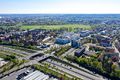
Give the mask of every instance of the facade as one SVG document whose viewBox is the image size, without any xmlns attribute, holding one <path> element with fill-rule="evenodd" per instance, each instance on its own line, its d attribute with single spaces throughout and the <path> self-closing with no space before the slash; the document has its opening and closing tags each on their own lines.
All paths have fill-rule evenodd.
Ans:
<svg viewBox="0 0 120 80">
<path fill-rule="evenodd" d="M 80 45 L 79 41 L 80 39 L 80 34 L 78 33 L 70 32 L 67 32 L 63 33 L 60 37 L 56 38 L 55 43 L 63 45 L 71 42 L 71 46 L 74 48 L 78 48 Z"/>
<path fill-rule="evenodd" d="M 103 57 L 103 61 L 105 59 L 110 59 L 115 62 L 118 61 L 119 61 L 119 53 L 105 53 Z"/>
<path fill-rule="evenodd" d="M 56 44 L 60 44 L 63 45 L 71 42 L 70 41 L 68 38 L 57 38 L 55 42 Z"/>
<path fill-rule="evenodd" d="M 75 51 L 74 55 L 78 57 L 80 57 L 83 53 L 84 55 L 85 49 L 85 47 L 84 47 L 80 49 L 76 51 Z"/>
<path fill-rule="evenodd" d="M 105 60 L 110 60 L 114 62 L 118 62 L 119 60 L 119 53 L 113 53 L 105 52 L 104 54 L 100 55 L 98 59 L 103 62 Z"/>
<path fill-rule="evenodd" d="M 100 46 L 107 47 L 111 47 L 113 45 L 109 42 L 102 42 L 101 41 Z"/>
<path fill-rule="evenodd" d="M 111 41 L 113 40 L 110 38 L 111 37 L 98 35 L 97 34 L 96 38 L 100 45 L 100 46 L 107 47 L 111 47 L 112 45 Z"/>
<path fill-rule="evenodd" d="M 108 33 L 106 32 L 108 31 L 104 30 L 99 33 L 102 35 L 106 35 Z"/>
<path fill-rule="evenodd" d="M 105 50 L 105 52 L 114 53 L 115 51 L 116 50 L 112 47 L 107 47 Z"/>
<path fill-rule="evenodd" d="M 81 31 L 80 33 L 80 37 L 85 37 L 89 36 L 89 31 Z"/>
<path fill-rule="evenodd" d="M 80 47 L 80 43 L 79 40 L 71 40 L 71 46 L 74 48 L 79 48 Z"/>
</svg>

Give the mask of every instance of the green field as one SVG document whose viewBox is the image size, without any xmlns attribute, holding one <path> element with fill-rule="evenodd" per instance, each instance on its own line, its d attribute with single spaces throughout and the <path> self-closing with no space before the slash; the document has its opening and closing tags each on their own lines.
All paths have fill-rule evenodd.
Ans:
<svg viewBox="0 0 120 80">
<path fill-rule="evenodd" d="M 25 26 L 21 26 L 21 29 L 25 30 L 30 29 L 41 29 L 54 30 L 67 29 L 68 31 L 72 31 L 76 28 L 82 28 L 86 30 L 91 29 L 91 26 L 87 25 L 75 24 L 67 24 L 65 25 L 39 25 Z"/>
</svg>

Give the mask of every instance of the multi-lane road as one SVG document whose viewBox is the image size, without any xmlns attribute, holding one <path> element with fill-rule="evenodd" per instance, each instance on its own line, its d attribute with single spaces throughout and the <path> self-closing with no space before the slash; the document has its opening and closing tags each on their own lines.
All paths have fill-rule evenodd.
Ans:
<svg viewBox="0 0 120 80">
<path fill-rule="evenodd" d="M 58 66 L 57 67 L 58 69 L 63 70 L 66 72 L 78 77 L 79 77 L 85 80 L 104 80 L 102 76 L 100 76 L 92 75 L 88 73 L 77 69 L 70 66 L 68 67 L 64 65 L 60 65 L 62 64 L 54 61 L 52 62 L 48 60 L 50 59 L 45 60 L 50 63 L 52 65 Z M 40 64 L 39 61 L 44 60 L 44 59 L 49 57 L 52 56 L 58 59 L 58 57 L 54 56 L 54 52 L 53 52 L 50 54 L 45 54 L 42 56 L 38 58 L 33 59 L 35 60 L 30 60 L 30 57 L 37 55 L 44 52 L 40 51 L 38 51 L 38 52 L 30 54 L 29 56 L 23 57 L 23 59 L 29 59 L 29 62 L 25 63 L 18 67 L 20 68 L 24 68 L 22 67 L 29 66 L 35 64 Z M 18 68 L 14 67 L 16 68 L 14 68 L 3 74 L 14 74 L 12 72 L 16 71 Z M 3 76 L 2 80 L 5 78 Z M 9 76 L 4 76 L 7 77 L 11 77 Z"/>
</svg>

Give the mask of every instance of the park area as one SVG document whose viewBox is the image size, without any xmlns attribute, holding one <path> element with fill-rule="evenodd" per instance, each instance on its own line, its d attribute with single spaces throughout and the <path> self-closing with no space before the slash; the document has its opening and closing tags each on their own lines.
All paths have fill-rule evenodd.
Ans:
<svg viewBox="0 0 120 80">
<path fill-rule="evenodd" d="M 25 30 L 30 29 L 41 29 L 54 30 L 58 30 L 65 29 L 69 31 L 73 31 L 77 28 L 81 28 L 85 30 L 87 30 L 91 29 L 91 26 L 87 25 L 75 24 L 67 24 L 63 25 L 29 25 L 21 26 L 21 29 Z"/>
</svg>

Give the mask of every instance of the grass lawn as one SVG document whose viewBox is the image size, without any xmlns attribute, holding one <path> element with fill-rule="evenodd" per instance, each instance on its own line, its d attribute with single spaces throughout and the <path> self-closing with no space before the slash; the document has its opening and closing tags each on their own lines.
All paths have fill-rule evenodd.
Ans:
<svg viewBox="0 0 120 80">
<path fill-rule="evenodd" d="M 25 30 L 30 29 L 41 29 L 54 30 L 67 29 L 69 30 L 67 31 L 72 31 L 76 28 L 82 28 L 86 30 L 91 29 L 91 26 L 87 25 L 75 24 L 66 24 L 64 25 L 34 25 L 30 26 L 26 25 L 21 27 L 21 29 Z"/>
</svg>

